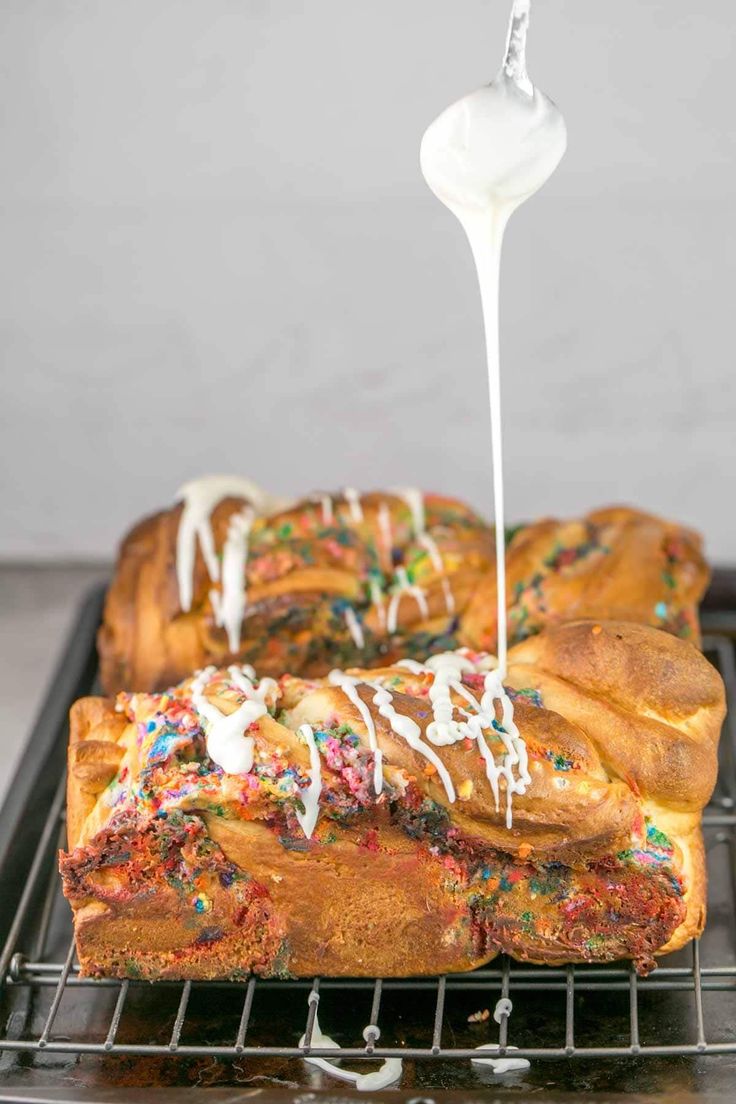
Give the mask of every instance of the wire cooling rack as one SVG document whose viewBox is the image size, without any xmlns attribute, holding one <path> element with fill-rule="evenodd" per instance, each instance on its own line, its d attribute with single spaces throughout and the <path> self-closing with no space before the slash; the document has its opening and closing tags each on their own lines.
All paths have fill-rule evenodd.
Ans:
<svg viewBox="0 0 736 1104">
<path fill-rule="evenodd" d="M 464 1063 L 467 1069 L 480 1044 L 497 1044 L 492 1057 L 508 1055 L 536 1060 L 635 1059 L 736 1054 L 736 805 L 735 732 L 736 671 L 733 642 L 723 631 L 706 637 L 705 649 L 725 679 L 731 707 L 721 743 L 719 782 L 703 820 L 710 879 L 709 923 L 702 940 L 664 961 L 650 977 L 641 980 L 628 964 L 555 968 L 519 965 L 502 956 L 490 967 L 466 974 L 414 979 L 322 979 L 278 981 L 155 983 L 80 978 L 75 958 L 70 912 L 60 893 L 55 854 L 64 841 L 64 761 L 68 704 L 93 687 L 95 676 L 94 638 L 102 595 L 96 591 L 86 602 L 34 732 L 26 758 L 0 818 L 0 933 L 4 941 L 0 964 L 0 1080 L 18 1065 L 26 1069 L 51 1055 L 104 1059 L 107 1072 L 113 1059 L 162 1059 L 170 1081 L 172 1060 L 249 1061 L 249 1069 L 290 1071 L 289 1085 L 305 1083 L 305 1056 L 322 1056 L 331 1059 L 402 1058 L 421 1063 Z M 321 1028 L 339 1041 L 338 1051 L 313 1044 L 317 1012 Z M 510 999 L 514 1011 L 494 1021 L 493 1012 L 499 999 Z"/>
</svg>

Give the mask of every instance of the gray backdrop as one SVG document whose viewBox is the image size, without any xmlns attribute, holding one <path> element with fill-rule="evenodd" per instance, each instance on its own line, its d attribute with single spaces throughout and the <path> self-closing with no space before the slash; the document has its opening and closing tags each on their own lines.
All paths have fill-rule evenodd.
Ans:
<svg viewBox="0 0 736 1104">
<path fill-rule="evenodd" d="M 4 0 L 0 6 L 0 102 L 2 106 L 0 347 L 2 351 L 0 556 L 37 558 L 108 556 L 121 531 L 139 514 L 169 502 L 178 483 L 202 471 L 240 471 L 284 494 L 320 486 L 413 483 L 462 495 L 484 509 L 490 509 L 489 441 L 480 311 L 469 252 L 458 224 L 427 190 L 417 169 L 421 131 L 442 107 L 495 74 L 503 44 L 508 0 Z M 734 10 L 732 1 L 538 0 L 533 16 L 530 75 L 564 109 L 569 129 L 569 151 L 551 185 L 512 218 L 503 267 L 502 337 L 508 513 L 519 518 L 627 499 L 701 526 L 715 558 L 736 560 L 736 531 L 732 522 L 734 251 Z"/>
</svg>

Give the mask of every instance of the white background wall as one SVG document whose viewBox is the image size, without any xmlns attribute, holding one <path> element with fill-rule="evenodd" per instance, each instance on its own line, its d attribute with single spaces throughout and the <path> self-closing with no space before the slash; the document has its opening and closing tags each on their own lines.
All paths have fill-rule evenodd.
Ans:
<svg viewBox="0 0 736 1104">
<path fill-rule="evenodd" d="M 458 494 L 490 509 L 489 443 L 480 313 L 470 256 L 459 226 L 423 185 L 417 164 L 420 133 L 441 107 L 493 76 L 503 47 L 508 1 L 502 0 L 1 0 L 0 31 L 0 347 L 2 359 L 0 556 L 37 558 L 109 556 L 119 534 L 140 514 L 168 502 L 181 481 L 203 471 L 238 470 L 283 493 L 353 483 L 363 488 L 408 481 Z M 715 558 L 736 561 L 733 515 L 735 254 L 734 15 L 733 1 L 537 0 L 532 26 L 530 74 L 561 106 L 568 121 L 569 151 L 553 182 L 511 221 L 503 271 L 502 336 L 509 513 L 516 517 L 573 512 L 612 500 L 631 500 L 703 527 Z"/>
</svg>

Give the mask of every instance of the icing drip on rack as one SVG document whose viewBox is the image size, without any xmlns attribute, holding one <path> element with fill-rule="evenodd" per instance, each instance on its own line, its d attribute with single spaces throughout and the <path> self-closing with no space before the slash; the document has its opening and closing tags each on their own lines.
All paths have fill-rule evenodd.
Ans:
<svg viewBox="0 0 736 1104">
<path fill-rule="evenodd" d="M 489 1068 L 497 1075 L 502 1075 L 507 1073 L 524 1071 L 530 1068 L 530 1063 L 527 1059 L 511 1057 L 495 1058 L 487 1058 L 475 1057 L 470 1059 L 472 1064 Z M 499 1025 L 510 1016 L 513 1008 L 512 1001 L 506 997 L 502 997 L 497 1002 L 493 1014 L 494 1021 Z M 494 1051 L 498 1052 L 500 1048 L 499 1044 L 487 1043 L 475 1048 L 479 1051 Z M 512 1051 L 518 1049 L 512 1046 L 507 1046 L 505 1051 Z"/>
<path fill-rule="evenodd" d="M 213 667 L 208 667 L 198 673 L 191 686 L 191 701 L 203 721 L 208 756 L 226 773 L 231 774 L 248 773 L 253 767 L 254 739 L 245 734 L 250 725 L 268 712 L 266 699 L 278 689 L 275 680 L 268 678 L 261 679 L 257 688 L 252 683 L 256 677 L 252 667 L 242 667 L 230 666 L 228 671 L 235 686 L 245 694 L 246 699 L 234 713 L 228 715 L 222 712 L 205 697 L 205 690 L 217 670 Z"/>
<path fill-rule="evenodd" d="M 378 1070 L 363 1074 L 343 1068 L 325 1058 L 305 1056 L 304 1061 L 309 1063 L 338 1079 L 353 1084 L 360 1091 L 375 1092 L 388 1087 L 398 1081 L 402 1074 L 402 1060 L 394 1058 L 385 1059 Z M 310 1039 L 310 1048 L 336 1050 L 340 1047 L 333 1039 L 322 1032 L 317 1016 L 315 1013 Z M 363 1033 L 366 1038 L 369 1030 L 372 1038 L 376 1039 L 381 1035 L 378 1026 L 370 1025 Z M 308 1003 L 317 1003 L 320 995 L 312 992 Z M 306 1041 L 306 1034 L 300 1038 L 299 1046 L 304 1048 Z"/>
<path fill-rule="evenodd" d="M 495 1058 L 472 1057 L 470 1060 L 473 1065 L 488 1067 L 496 1074 L 500 1075 L 515 1072 L 521 1072 L 530 1069 L 530 1063 L 528 1059 L 511 1057 Z M 498 1052 L 500 1048 L 495 1042 L 477 1046 L 476 1051 L 483 1051 Z M 518 1048 L 509 1045 L 505 1050 L 512 1051 Z"/>
<path fill-rule="evenodd" d="M 220 579 L 220 570 L 211 523 L 211 514 L 217 504 L 227 497 L 243 498 L 249 501 L 258 515 L 281 507 L 285 504 L 266 494 L 250 481 L 241 477 L 229 475 L 204 476 L 186 483 L 178 490 L 176 498 L 184 503 L 177 532 L 176 567 L 180 604 L 182 611 L 187 612 L 191 609 L 193 597 L 193 584 L 197 545 L 199 545 L 210 580 L 218 583 Z"/>
</svg>

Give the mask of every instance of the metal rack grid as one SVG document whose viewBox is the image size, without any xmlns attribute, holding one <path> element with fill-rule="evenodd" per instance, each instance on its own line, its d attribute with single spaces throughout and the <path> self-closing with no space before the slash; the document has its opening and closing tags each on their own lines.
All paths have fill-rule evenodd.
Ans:
<svg viewBox="0 0 736 1104">
<path fill-rule="evenodd" d="M 497 965 L 468 974 L 412 979 L 326 979 L 277 981 L 253 978 L 244 983 L 143 982 L 80 978 L 75 960 L 69 911 L 60 893 L 54 854 L 64 838 L 64 783 L 59 781 L 41 826 L 25 882 L 10 921 L 0 959 L 0 986 L 5 1022 L 0 1048 L 6 1055 L 52 1053 L 105 1056 L 251 1058 L 388 1058 L 466 1060 L 477 1056 L 478 1042 L 498 1042 L 493 1055 L 544 1059 L 691 1056 L 736 1053 L 736 946 L 732 920 L 736 910 L 736 712 L 731 708 L 722 741 L 719 783 L 703 820 L 710 869 L 725 897 L 717 906 L 726 922 L 719 924 L 715 961 L 706 963 L 696 942 L 643 980 L 627 965 L 555 968 L 518 965 L 501 956 Z M 66 675 L 66 694 L 54 688 L 42 714 L 48 730 L 38 738 L 54 748 L 65 746 L 67 699 L 92 686 L 91 660 L 99 597 L 89 607 L 76 630 L 77 668 L 74 679 Z M 524 994 L 534 994 L 534 1008 L 556 1006 L 556 1036 L 543 1032 L 544 1046 L 518 1038 L 519 1013 L 501 1016 L 498 1028 L 489 1020 L 497 1038 L 471 1036 L 465 1013 L 469 1007 L 493 1007 L 499 998 L 510 997 L 522 1005 Z M 352 1042 L 331 1051 L 311 1044 L 319 1001 L 344 1021 L 343 1008 L 365 1010 Z M 590 1024 L 580 1025 L 580 999 L 600 996 L 626 1006 L 625 1023 L 608 1035 L 604 1018 L 591 1039 Z M 649 1004 L 648 1027 L 672 1015 L 685 1036 L 676 1043 L 649 1038 L 641 1029 L 640 1005 L 679 993 L 679 1009 Z M 725 635 L 711 635 L 704 644 L 725 678 L 730 705 L 736 702 L 736 672 L 733 645 Z M 395 997 L 408 999 L 420 1022 L 409 1033 L 384 1028 L 383 1008 Z M 148 1022 L 155 1041 L 123 1037 L 130 1004 L 136 1003 L 136 1022 Z M 257 1032 L 253 1032 L 254 1007 L 275 998 L 295 1016 L 286 1026 L 282 1015 L 260 1015 Z M 704 1003 L 710 993 L 727 994 L 729 1015 L 719 1012 L 717 1026 L 705 1019 Z M 226 1008 L 215 1040 L 210 1017 L 192 1007 L 204 997 L 211 1007 Z M 68 1030 L 67 1007 L 76 1009 L 74 1030 Z M 96 1018 L 78 1014 L 93 1004 L 100 1009 Z M 461 1011 L 460 1019 L 447 1008 L 453 1000 Z"/>
</svg>

